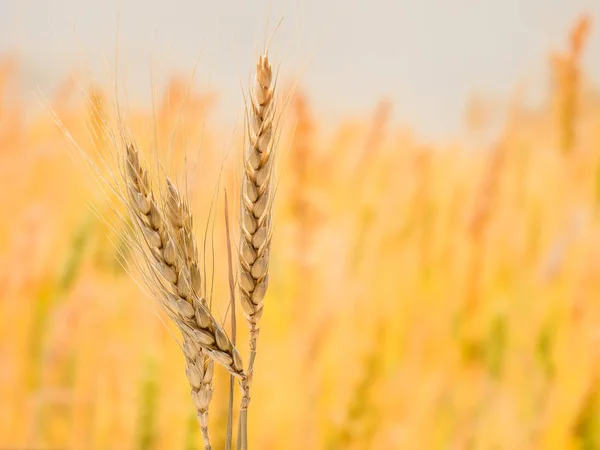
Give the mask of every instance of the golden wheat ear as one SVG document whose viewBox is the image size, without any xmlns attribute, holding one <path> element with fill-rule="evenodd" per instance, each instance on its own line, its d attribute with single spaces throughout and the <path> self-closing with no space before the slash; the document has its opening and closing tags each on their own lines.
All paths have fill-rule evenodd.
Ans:
<svg viewBox="0 0 600 450">
<path fill-rule="evenodd" d="M 166 182 L 167 188 L 163 195 L 163 202 L 165 213 L 165 217 L 174 238 L 176 254 L 180 267 L 180 272 L 185 272 L 184 278 L 188 278 L 190 282 L 192 299 L 198 299 L 203 306 L 207 307 L 202 290 L 202 283 L 199 266 L 197 245 L 193 230 L 193 220 L 189 205 L 185 196 L 180 195 L 179 191 L 173 182 L 167 177 Z M 214 362 L 205 350 L 200 348 L 197 355 L 191 354 L 193 359 L 186 357 L 186 373 L 191 389 L 191 394 L 197 413 L 206 449 L 210 449 L 210 440 L 208 428 L 208 412 L 213 393 Z M 193 306 L 193 301 L 188 300 Z"/>
<path fill-rule="evenodd" d="M 243 157 L 243 180 L 241 196 L 241 216 L 240 227 L 241 233 L 239 259 L 240 263 L 240 280 L 241 302 L 250 330 L 250 350 L 255 352 L 259 329 L 259 323 L 264 305 L 263 301 L 268 287 L 268 268 L 271 236 L 272 210 L 271 211 L 273 185 L 272 180 L 274 153 L 274 105 L 273 72 L 267 55 L 261 55 L 257 64 L 254 84 L 249 97 L 248 126 L 248 145 Z"/>
<path fill-rule="evenodd" d="M 186 363 L 186 374 L 191 387 L 191 395 L 196 409 L 206 448 L 211 449 L 208 428 L 208 410 L 213 391 L 212 383 L 215 361 L 223 366 L 245 386 L 246 378 L 240 354 L 211 313 L 202 295 L 202 285 L 198 263 L 197 247 L 192 228 L 192 216 L 188 204 L 171 181 L 167 179 L 167 188 L 160 206 L 155 199 L 147 170 L 142 166 L 138 149 L 129 142 L 126 147 L 124 178 L 127 188 L 127 200 L 129 212 L 135 224 L 132 240 L 137 243 L 145 270 L 142 277 L 148 288 L 154 295 L 181 332 Z"/>
<path fill-rule="evenodd" d="M 250 400 L 250 385 L 254 368 L 259 330 L 259 323 L 264 309 L 264 299 L 268 285 L 268 274 L 269 258 L 272 228 L 273 171 L 275 151 L 274 141 L 275 127 L 275 98 L 273 70 L 269 62 L 268 55 L 260 55 L 256 68 L 255 78 L 248 100 L 247 122 L 248 145 L 243 155 L 243 175 L 241 195 L 240 242 L 239 246 L 240 300 L 250 331 L 250 354 L 246 382 L 241 385 L 244 392 L 241 404 L 240 421 L 238 433 L 238 449 L 247 449 L 247 411 Z"/>
</svg>

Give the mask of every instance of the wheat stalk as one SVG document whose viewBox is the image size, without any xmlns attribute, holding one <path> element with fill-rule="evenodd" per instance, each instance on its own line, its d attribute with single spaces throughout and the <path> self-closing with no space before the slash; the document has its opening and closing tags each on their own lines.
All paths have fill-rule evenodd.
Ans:
<svg viewBox="0 0 600 450">
<path fill-rule="evenodd" d="M 141 164 L 138 150 L 131 144 L 127 144 L 125 177 L 129 210 L 136 224 L 132 238 L 138 243 L 146 269 L 143 278 L 151 292 L 155 295 L 179 329 L 183 339 L 183 350 L 186 360 L 186 374 L 192 390 L 192 399 L 196 408 L 206 448 L 210 449 L 208 429 L 208 408 L 212 395 L 212 381 L 215 361 L 225 367 L 233 376 L 237 377 L 244 390 L 247 385 L 247 379 L 240 354 L 212 315 L 203 298 L 196 246 L 192 228 L 192 217 L 187 203 L 180 195 L 173 183 L 168 179 L 163 212 L 157 203 L 153 194 L 147 171 Z"/>
</svg>

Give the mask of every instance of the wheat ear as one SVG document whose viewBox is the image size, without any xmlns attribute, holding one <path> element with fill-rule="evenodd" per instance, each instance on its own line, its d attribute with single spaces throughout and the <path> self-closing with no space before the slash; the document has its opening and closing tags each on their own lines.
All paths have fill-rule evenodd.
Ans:
<svg viewBox="0 0 600 450">
<path fill-rule="evenodd" d="M 240 266 L 240 300 L 250 331 L 250 352 L 246 383 L 241 385 L 244 392 L 241 404 L 238 435 L 238 449 L 247 449 L 247 411 L 250 400 L 250 384 L 253 373 L 260 319 L 262 315 L 264 305 L 263 301 L 268 285 L 268 267 L 271 237 L 272 212 L 272 180 L 274 153 L 274 102 L 273 71 L 266 54 L 259 57 L 253 86 L 249 97 L 247 119 L 248 146 L 243 156 L 243 177 L 241 197 L 241 212 L 240 227 L 241 233 L 239 254 Z"/>
<path fill-rule="evenodd" d="M 272 86 L 273 72 L 266 55 L 261 55 L 256 67 L 256 76 L 249 100 L 248 123 L 248 134 L 249 144 L 243 158 L 243 181 L 241 201 L 240 277 L 241 302 L 250 330 L 250 352 L 255 352 L 259 329 L 259 323 L 263 310 L 263 301 L 268 285 L 268 269 L 271 235 L 272 166 L 274 150 L 273 146 L 274 122 L 274 91 Z"/>
<path fill-rule="evenodd" d="M 197 246 L 193 231 L 193 218 L 186 198 L 181 196 L 175 185 L 167 178 L 166 182 L 167 188 L 163 201 L 165 212 L 165 216 L 175 237 L 177 256 L 176 260 L 182 263 L 180 270 L 188 271 L 194 296 L 207 308 L 207 305 L 202 290 L 201 276 L 198 259 Z M 206 449 L 210 449 L 210 440 L 208 428 L 208 411 L 213 392 L 214 362 L 201 347 L 195 360 L 186 357 L 186 373 L 191 389 L 191 393 L 196 409 Z"/>
<path fill-rule="evenodd" d="M 140 232 L 134 234 L 147 265 L 145 280 L 151 292 L 155 294 L 181 332 L 183 340 L 183 350 L 187 363 L 186 373 L 192 389 L 192 399 L 198 412 L 198 417 L 207 449 L 211 449 L 208 438 L 208 406 L 212 392 L 211 382 L 214 368 L 204 355 L 222 365 L 233 375 L 239 379 L 243 387 L 247 385 L 247 379 L 240 354 L 212 315 L 201 296 L 201 280 L 194 259 L 194 242 L 191 227 L 191 215 L 171 182 L 167 183 L 166 215 L 162 212 L 155 200 L 150 184 L 147 170 L 141 165 L 139 154 L 135 146 L 127 144 L 125 177 L 127 186 L 129 210 Z"/>
</svg>

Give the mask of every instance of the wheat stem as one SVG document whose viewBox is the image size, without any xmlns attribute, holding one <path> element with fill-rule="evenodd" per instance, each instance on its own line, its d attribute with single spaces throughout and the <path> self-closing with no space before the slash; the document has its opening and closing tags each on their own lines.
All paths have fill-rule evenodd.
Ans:
<svg viewBox="0 0 600 450">
<path fill-rule="evenodd" d="M 232 256 L 230 232 L 228 204 L 227 191 L 225 190 L 224 195 L 225 217 L 225 224 L 228 264 L 228 276 L 230 293 L 231 315 L 231 337 L 233 345 L 236 345 L 237 326 L 236 319 L 235 288 L 234 274 Z M 234 377 L 230 375 L 228 411 L 228 418 L 226 432 L 226 442 L 225 446 L 226 450 L 232 450 L 233 430 L 233 411 L 234 389 Z"/>
</svg>

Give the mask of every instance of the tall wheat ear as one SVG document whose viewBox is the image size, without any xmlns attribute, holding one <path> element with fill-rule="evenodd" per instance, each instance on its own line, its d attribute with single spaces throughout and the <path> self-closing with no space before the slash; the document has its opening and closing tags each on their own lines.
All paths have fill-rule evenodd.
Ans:
<svg viewBox="0 0 600 450">
<path fill-rule="evenodd" d="M 257 64 L 254 84 L 249 97 L 248 116 L 248 146 L 243 156 L 243 177 L 241 197 L 241 212 L 240 229 L 241 233 L 239 257 L 241 302 L 250 331 L 250 341 L 251 359 L 256 350 L 260 321 L 264 305 L 264 299 L 268 285 L 268 269 L 272 227 L 273 162 L 275 150 L 273 144 L 275 110 L 274 105 L 273 72 L 267 55 L 261 55 Z"/>
<path fill-rule="evenodd" d="M 183 343 L 182 348 L 186 362 L 186 374 L 191 387 L 191 396 L 196 409 L 206 449 L 211 449 L 208 427 L 208 410 L 213 391 L 212 383 L 215 361 L 227 369 L 246 390 L 247 380 L 240 354 L 213 316 L 203 296 L 196 242 L 193 233 L 192 217 L 187 201 L 179 192 L 174 184 L 167 178 L 163 200 L 159 205 L 154 195 L 147 171 L 142 165 L 139 153 L 134 144 L 127 142 L 126 147 L 124 178 L 127 189 L 127 204 L 134 226 L 131 238 L 141 252 L 142 277 L 149 291 L 154 295 L 181 333 Z"/>
<path fill-rule="evenodd" d="M 273 173 L 275 154 L 275 95 L 273 71 L 266 53 L 258 58 L 254 82 L 248 98 L 247 125 L 248 145 L 243 155 L 243 168 L 241 198 L 240 239 L 239 248 L 240 300 L 250 332 L 250 353 L 248 369 L 248 381 L 241 404 L 239 448 L 244 448 L 246 444 L 247 409 L 250 401 L 250 384 L 254 368 L 259 330 L 259 323 L 263 312 L 264 300 L 268 285 L 268 276 L 269 258 L 272 229 Z"/>
</svg>

